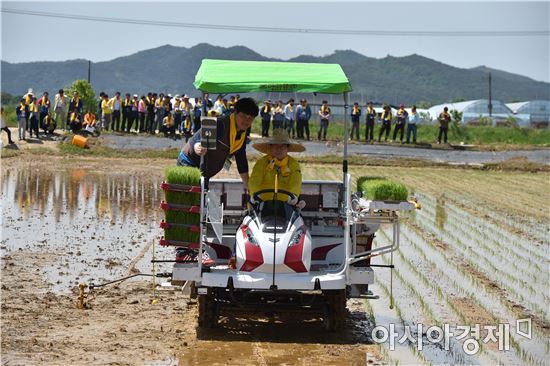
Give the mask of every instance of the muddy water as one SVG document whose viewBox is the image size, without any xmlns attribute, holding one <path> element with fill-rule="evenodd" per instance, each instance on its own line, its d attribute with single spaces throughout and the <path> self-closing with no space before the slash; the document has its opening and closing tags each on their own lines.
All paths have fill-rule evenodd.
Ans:
<svg viewBox="0 0 550 366">
<path fill-rule="evenodd" d="M 2 249 L 7 252 L 16 251 L 48 251 L 57 254 L 57 261 L 46 269 L 45 274 L 51 285 L 51 291 L 66 292 L 81 282 L 96 284 L 126 275 L 132 260 L 145 251 L 143 260 L 139 261 L 136 270 L 150 274 L 150 250 L 144 250 L 160 236 L 159 224 L 162 212 L 158 209 L 162 194 L 159 189 L 160 177 L 119 174 L 100 174 L 81 169 L 55 171 L 36 169 L 7 169 L 2 176 Z M 162 248 L 157 251 L 157 256 L 172 256 L 171 250 Z"/>
</svg>

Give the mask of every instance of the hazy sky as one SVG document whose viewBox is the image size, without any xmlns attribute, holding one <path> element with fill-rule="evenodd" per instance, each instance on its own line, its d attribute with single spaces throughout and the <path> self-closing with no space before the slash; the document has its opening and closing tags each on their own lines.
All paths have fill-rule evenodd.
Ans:
<svg viewBox="0 0 550 366">
<path fill-rule="evenodd" d="M 473 1 L 459 2 L 442 1 L 432 2 L 405 1 L 401 2 L 328 2 L 324 1 L 288 2 L 214 2 L 201 0 L 192 2 L 156 2 L 135 0 L 131 2 L 83 1 L 60 2 L 42 1 L 2 1 L 2 10 L 9 9 L 108 18 L 184 23 L 216 24 L 243 26 L 362 31 L 401 31 L 396 37 L 385 34 L 321 34 L 302 32 L 282 33 L 235 30 L 216 30 L 66 19 L 16 14 L 1 12 L 2 60 L 10 62 L 53 61 L 81 58 L 96 61 L 104 61 L 166 44 L 188 47 L 204 42 L 220 46 L 244 45 L 265 56 L 286 59 L 302 54 L 327 55 L 336 50 L 351 49 L 370 57 L 401 56 L 416 53 L 457 67 L 468 68 L 482 65 L 527 76 L 537 80 L 549 82 L 550 2 L 513 2 L 491 1 L 482 3 Z M 504 32 L 543 31 L 543 35 L 503 35 Z M 439 32 L 481 32 L 470 36 L 448 36 Z M 427 35 L 415 36 L 406 34 L 417 31 L 431 32 Z M 497 33 L 492 35 L 482 33 L 488 31 Z"/>
</svg>

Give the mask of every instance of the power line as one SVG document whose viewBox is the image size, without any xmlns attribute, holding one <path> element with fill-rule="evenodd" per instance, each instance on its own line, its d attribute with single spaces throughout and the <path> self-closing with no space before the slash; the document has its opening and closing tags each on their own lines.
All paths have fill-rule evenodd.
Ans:
<svg viewBox="0 0 550 366">
<path fill-rule="evenodd" d="M 67 14 L 15 9 L 3 8 L 0 11 L 4 13 L 66 19 L 139 25 L 202 29 L 257 32 L 286 33 L 313 34 L 346 35 L 373 36 L 409 36 L 450 37 L 484 37 L 488 36 L 492 37 L 521 36 L 550 36 L 550 30 L 506 30 L 484 31 L 420 31 L 398 30 L 357 30 L 309 28 L 287 28 L 214 24 L 156 21 L 152 20 L 102 17 L 73 14 Z"/>
</svg>

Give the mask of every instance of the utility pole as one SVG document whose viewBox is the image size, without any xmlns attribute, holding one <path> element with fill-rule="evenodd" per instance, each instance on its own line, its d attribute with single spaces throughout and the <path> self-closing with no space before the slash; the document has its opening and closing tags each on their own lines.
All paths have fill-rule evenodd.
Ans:
<svg viewBox="0 0 550 366">
<path fill-rule="evenodd" d="M 88 76 L 87 80 L 90 85 L 91 81 L 90 83 L 91 79 L 91 62 L 89 59 L 88 64 Z"/>
<path fill-rule="evenodd" d="M 492 80 L 491 72 L 489 72 L 488 83 L 489 81 L 489 102 L 488 104 L 489 116 L 492 117 Z"/>
</svg>

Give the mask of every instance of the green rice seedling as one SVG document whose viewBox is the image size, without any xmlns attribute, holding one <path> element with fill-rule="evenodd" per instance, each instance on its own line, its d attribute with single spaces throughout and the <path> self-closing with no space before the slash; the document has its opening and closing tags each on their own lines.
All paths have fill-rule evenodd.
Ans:
<svg viewBox="0 0 550 366">
<path fill-rule="evenodd" d="M 200 186 L 200 179 L 201 175 L 198 169 L 190 167 L 184 167 L 174 166 L 165 169 L 166 182 L 170 184 L 174 184 L 194 186 Z M 183 205 L 189 206 L 194 205 L 200 205 L 200 193 L 181 192 L 165 190 L 165 201 L 170 204 Z M 200 221 L 200 214 L 181 211 L 166 210 L 165 213 L 165 221 L 174 224 L 199 225 Z M 176 226 L 165 229 L 165 238 L 168 240 L 176 240 L 190 242 L 198 242 L 200 234 L 196 232 L 191 232 L 189 228 Z"/>
<path fill-rule="evenodd" d="M 362 176 L 357 179 L 357 190 L 363 192 L 364 197 L 371 200 L 400 201 L 405 201 L 408 197 L 408 190 L 404 185 L 382 177 L 374 177 Z"/>
</svg>

